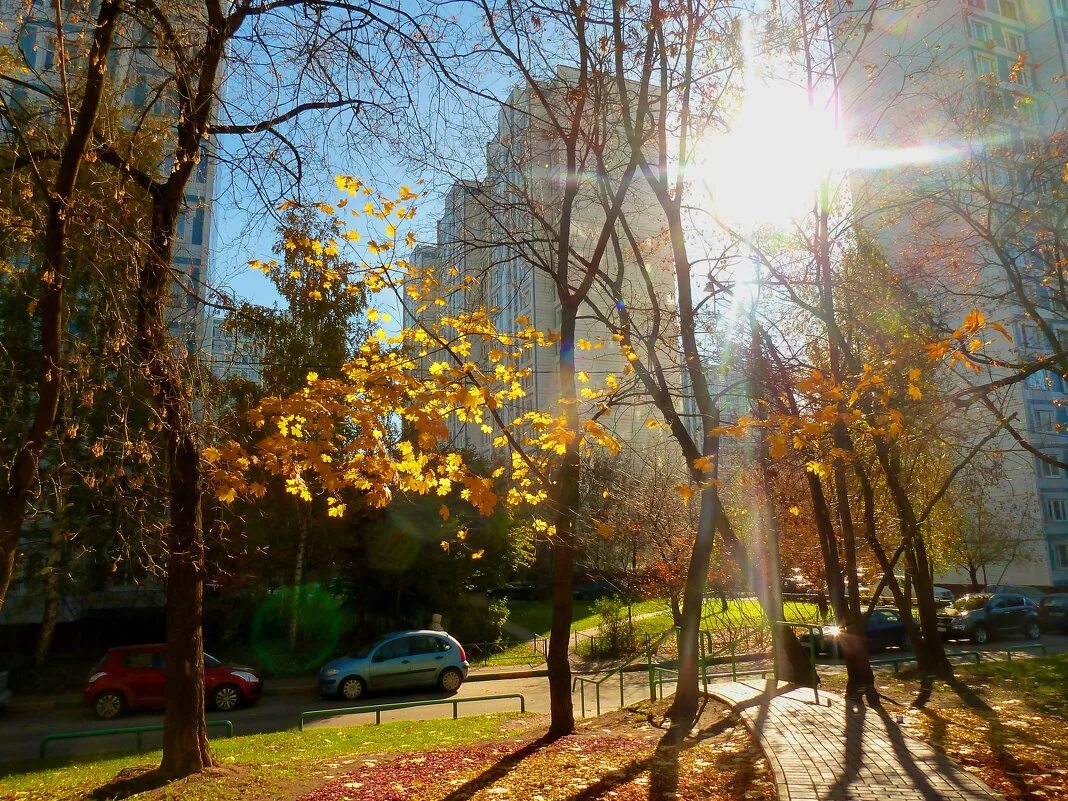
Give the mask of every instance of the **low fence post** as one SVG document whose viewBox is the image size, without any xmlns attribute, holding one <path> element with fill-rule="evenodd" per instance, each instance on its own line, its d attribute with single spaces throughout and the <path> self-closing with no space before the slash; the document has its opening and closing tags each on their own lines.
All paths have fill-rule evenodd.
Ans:
<svg viewBox="0 0 1068 801">
<path fill-rule="evenodd" d="M 651 651 L 649 640 L 647 634 L 645 643 L 647 661 L 650 697 L 650 701 L 656 701 L 656 693 L 655 678 L 652 659 L 652 649 Z"/>
</svg>

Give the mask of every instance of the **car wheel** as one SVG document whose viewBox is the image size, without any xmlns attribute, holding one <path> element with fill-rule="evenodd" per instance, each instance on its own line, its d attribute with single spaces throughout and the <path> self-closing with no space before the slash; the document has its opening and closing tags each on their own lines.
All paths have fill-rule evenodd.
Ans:
<svg viewBox="0 0 1068 801">
<path fill-rule="evenodd" d="M 1028 639 L 1033 640 L 1039 639 L 1041 635 L 1041 631 L 1038 623 L 1034 621 L 1030 621 L 1025 628 L 1025 634 Z"/>
<path fill-rule="evenodd" d="M 457 692 L 463 681 L 463 677 L 460 671 L 454 668 L 447 668 L 439 675 L 438 684 L 440 689 L 446 692 Z"/>
<path fill-rule="evenodd" d="M 112 720 L 122 715 L 125 709 L 125 702 L 123 696 L 119 693 L 115 691 L 105 691 L 96 696 L 93 703 L 93 707 L 94 713 L 98 719 L 105 720 Z"/>
<path fill-rule="evenodd" d="M 226 712 L 237 708 L 243 699 L 240 690 L 235 686 L 228 683 L 217 688 L 212 695 L 212 706 L 218 711 Z"/>
<path fill-rule="evenodd" d="M 339 686 L 339 694 L 344 700 L 354 701 L 361 697 L 365 691 L 365 685 L 362 679 L 357 676 L 350 676 L 342 681 Z"/>
<path fill-rule="evenodd" d="M 971 638 L 975 643 L 981 645 L 987 643 L 989 639 L 989 635 L 987 629 L 982 625 L 977 625 L 973 630 Z"/>
</svg>

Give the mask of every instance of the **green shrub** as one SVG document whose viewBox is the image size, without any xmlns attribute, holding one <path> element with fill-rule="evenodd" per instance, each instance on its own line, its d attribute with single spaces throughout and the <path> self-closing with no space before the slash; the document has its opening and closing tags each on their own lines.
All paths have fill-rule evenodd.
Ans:
<svg viewBox="0 0 1068 801">
<path fill-rule="evenodd" d="M 590 655 L 594 657 L 613 657 L 633 653 L 637 648 L 637 639 L 633 626 L 626 613 L 627 606 L 619 597 L 605 597 L 594 602 L 594 610 L 599 619 L 598 634 L 590 643 Z"/>
</svg>

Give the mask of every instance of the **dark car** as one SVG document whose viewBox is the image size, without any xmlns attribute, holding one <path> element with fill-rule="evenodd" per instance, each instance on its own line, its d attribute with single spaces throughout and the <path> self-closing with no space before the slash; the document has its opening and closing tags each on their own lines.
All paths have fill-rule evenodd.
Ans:
<svg viewBox="0 0 1068 801">
<path fill-rule="evenodd" d="M 1039 604 L 1039 624 L 1042 631 L 1068 633 L 1068 594 L 1052 594 L 1044 597 Z"/>
<path fill-rule="evenodd" d="M 946 639 L 969 639 L 979 644 L 985 643 L 992 637 L 1005 634 L 1019 633 L 1030 639 L 1038 639 L 1041 633 L 1038 607 L 1031 599 L 1019 594 L 1000 594 L 975 593 L 963 596 L 939 612 L 938 619 L 939 630 Z"/>
<path fill-rule="evenodd" d="M 106 720 L 114 719 L 128 710 L 163 709 L 165 705 L 166 677 L 165 645 L 149 645 L 113 648 L 108 651 L 89 676 L 83 696 L 83 704 L 90 707 L 98 718 Z M 205 694 L 207 703 L 218 711 L 230 711 L 243 704 L 251 704 L 258 700 L 262 691 L 262 681 L 254 668 L 225 665 L 210 655 L 205 654 Z"/>
<path fill-rule="evenodd" d="M 865 635 L 869 651 L 880 651 L 890 647 L 907 648 L 908 636 L 906 628 L 898 611 L 889 609 L 876 609 L 872 613 L 865 631 Z M 818 653 L 831 653 L 836 651 L 836 641 L 843 632 L 837 625 L 823 626 L 816 638 L 816 649 Z M 808 646 L 809 634 L 801 634 L 801 642 Z"/>
</svg>

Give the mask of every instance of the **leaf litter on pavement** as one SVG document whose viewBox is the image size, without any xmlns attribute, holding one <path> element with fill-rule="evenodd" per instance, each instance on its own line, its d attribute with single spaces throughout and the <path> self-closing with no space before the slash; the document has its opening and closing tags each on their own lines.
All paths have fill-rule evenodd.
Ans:
<svg viewBox="0 0 1068 801">
<path fill-rule="evenodd" d="M 643 704 L 580 724 L 575 734 L 546 744 L 530 732 L 509 740 L 359 759 L 350 771 L 334 775 L 329 782 L 301 797 L 300 801 L 566 801 L 634 801 L 650 799 L 712 801 L 775 799 L 770 769 L 746 729 L 719 704 L 707 703 L 697 727 L 679 746 L 667 745 L 660 723 L 667 704 Z"/>
</svg>

